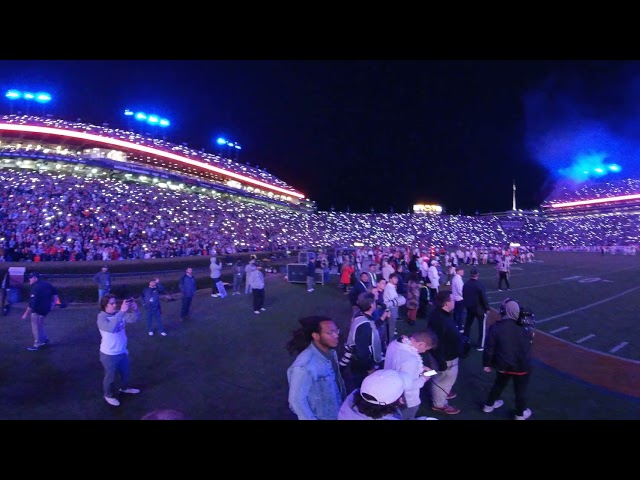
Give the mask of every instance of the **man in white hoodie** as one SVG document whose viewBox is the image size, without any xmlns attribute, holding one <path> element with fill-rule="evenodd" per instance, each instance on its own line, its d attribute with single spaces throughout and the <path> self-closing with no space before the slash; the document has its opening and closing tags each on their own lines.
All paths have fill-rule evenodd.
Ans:
<svg viewBox="0 0 640 480">
<path fill-rule="evenodd" d="M 439 289 L 440 275 L 439 277 L 438 269 L 439 261 L 434 259 L 435 260 L 431 260 L 431 265 L 428 269 L 427 273 L 428 279 L 428 285 L 430 296 L 430 301 L 433 302 L 437 293 L 438 293 Z"/>
<path fill-rule="evenodd" d="M 431 376 L 425 376 L 426 372 L 432 371 L 432 369 L 424 365 L 421 354 L 437 346 L 437 335 L 432 331 L 428 329 L 424 331 L 417 331 L 408 336 L 403 336 L 389 343 L 386 353 L 384 365 L 384 369 L 392 369 L 406 374 L 411 380 L 411 384 L 405 387 L 404 395 L 405 405 L 401 409 L 402 419 L 414 419 L 421 403 L 420 396 L 420 390 Z"/>
</svg>

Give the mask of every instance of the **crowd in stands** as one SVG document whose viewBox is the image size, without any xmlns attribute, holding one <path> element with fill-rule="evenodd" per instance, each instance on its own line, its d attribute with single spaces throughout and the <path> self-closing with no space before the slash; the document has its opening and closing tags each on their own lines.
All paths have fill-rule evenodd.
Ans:
<svg viewBox="0 0 640 480">
<path fill-rule="evenodd" d="M 107 175 L 80 177 L 68 173 L 22 170 L 3 167 L 0 171 L 0 236 L 6 261 L 86 260 L 112 260 L 126 258 L 172 257 L 190 255 L 230 254 L 240 252 L 270 250 L 288 250 L 312 247 L 346 247 L 359 242 L 368 246 L 404 245 L 425 248 L 432 246 L 451 248 L 455 246 L 483 248 L 508 245 L 513 239 L 506 236 L 496 216 L 475 216 L 396 214 L 366 214 L 331 212 L 308 213 L 222 196 L 216 197 L 189 191 L 179 192 L 153 185 L 118 180 Z M 540 248 L 551 244 L 557 249 L 568 246 L 628 244 L 628 239 L 638 242 L 638 216 L 629 214 L 576 220 L 568 219 L 526 221 L 520 243 Z"/>
<path fill-rule="evenodd" d="M 553 203 L 559 203 L 589 200 L 599 198 L 605 198 L 636 194 L 640 193 L 640 179 L 627 178 L 609 182 L 591 182 L 578 185 L 568 182 L 558 182 L 554 190 L 543 203 L 543 206 L 547 206 Z"/>
<path fill-rule="evenodd" d="M 295 190 L 292 186 L 263 169 L 240 163 L 228 158 L 208 153 L 181 145 L 174 144 L 161 139 L 152 138 L 136 133 L 120 129 L 109 128 L 108 126 L 98 126 L 85 123 L 73 122 L 50 118 L 46 118 L 30 115 L 1 115 L 0 123 L 12 123 L 55 128 L 75 131 L 113 138 L 170 152 L 209 163 L 217 167 L 258 180 L 272 185 L 290 190 Z"/>
<path fill-rule="evenodd" d="M 66 158 L 78 154 L 72 149 L 58 148 L 52 156 L 59 160 L 50 171 L 22 168 L 17 163 L 0 163 L 0 261 L 99 260 L 221 254 L 268 250 L 293 250 L 302 248 L 345 247 L 361 244 L 367 246 L 411 246 L 425 249 L 431 247 L 485 251 L 515 243 L 540 249 L 601 251 L 603 246 L 611 253 L 635 254 L 635 248 L 640 242 L 640 209 L 624 208 L 619 211 L 595 207 L 572 215 L 548 216 L 541 214 L 510 217 L 492 215 L 474 216 L 430 214 L 311 212 L 232 194 L 192 187 L 176 190 L 161 184 L 149 184 L 99 168 L 77 172 L 69 168 L 60 168 Z M 84 132 L 153 147 L 214 164 L 222 168 L 280 187 L 293 190 L 291 186 L 263 170 L 217 156 L 128 131 L 83 123 L 25 115 L 0 115 L 0 123 L 28 124 Z M 617 182 L 590 184 L 578 188 L 564 184 L 552 194 L 546 204 L 640 193 L 640 180 L 627 179 Z M 6 141 L 0 143 L 0 153 L 20 154 L 30 146 L 18 145 Z"/>
</svg>

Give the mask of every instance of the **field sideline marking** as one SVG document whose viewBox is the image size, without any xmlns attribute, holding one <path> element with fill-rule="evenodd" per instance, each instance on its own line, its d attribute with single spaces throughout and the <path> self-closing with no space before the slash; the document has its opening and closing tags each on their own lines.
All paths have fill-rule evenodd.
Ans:
<svg viewBox="0 0 640 480">
<path fill-rule="evenodd" d="M 586 305 L 582 307 L 550 317 L 540 320 L 536 320 L 536 324 L 540 324 L 568 315 L 602 304 L 610 301 L 625 295 L 640 288 L 640 286 L 636 286 L 611 297 L 609 297 L 594 303 Z"/>
<path fill-rule="evenodd" d="M 576 343 L 580 344 L 585 342 L 585 341 L 595 337 L 597 335 L 593 334 L 590 334 L 580 339 L 576 340 Z"/>
<path fill-rule="evenodd" d="M 536 334 L 540 334 L 554 339 L 554 340 L 572 347 L 581 349 L 592 353 L 598 355 L 606 356 L 621 362 L 625 363 L 629 363 L 637 365 L 640 365 L 640 361 L 619 356 L 610 354 L 610 353 L 599 350 L 595 350 L 576 343 L 561 338 L 541 330 L 536 332 Z"/>
<path fill-rule="evenodd" d="M 554 334 L 565 330 L 571 328 L 568 326 L 563 326 L 549 332 L 550 333 Z"/>
<path fill-rule="evenodd" d="M 616 346 L 609 350 L 609 353 L 614 353 L 618 351 L 624 347 L 629 343 L 627 342 L 621 342 L 620 344 Z"/>
</svg>

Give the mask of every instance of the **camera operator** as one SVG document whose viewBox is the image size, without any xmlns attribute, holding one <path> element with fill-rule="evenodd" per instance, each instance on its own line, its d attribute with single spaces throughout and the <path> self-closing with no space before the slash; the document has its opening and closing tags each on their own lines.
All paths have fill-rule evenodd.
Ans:
<svg viewBox="0 0 640 480">
<path fill-rule="evenodd" d="M 527 420 L 533 412 L 527 407 L 527 399 L 526 394 L 532 370 L 531 353 L 534 334 L 533 325 L 533 313 L 529 310 L 523 309 L 517 301 L 508 298 L 503 301 L 500 309 L 501 319 L 491 326 L 488 331 L 483 358 L 484 371 L 488 373 L 495 369 L 496 377 L 483 409 L 486 414 L 503 405 L 505 401 L 498 399 L 509 381 L 513 379 L 513 384 L 515 396 L 515 420 Z"/>
</svg>

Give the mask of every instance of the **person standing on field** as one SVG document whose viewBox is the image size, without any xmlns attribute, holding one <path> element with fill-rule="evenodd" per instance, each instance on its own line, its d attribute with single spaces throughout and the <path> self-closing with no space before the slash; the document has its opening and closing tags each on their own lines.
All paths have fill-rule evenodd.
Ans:
<svg viewBox="0 0 640 480">
<path fill-rule="evenodd" d="M 103 265 L 100 272 L 96 273 L 93 278 L 93 282 L 98 284 L 98 302 L 99 304 L 103 295 L 110 292 L 111 284 L 111 275 L 106 265 Z"/>
<path fill-rule="evenodd" d="M 180 322 L 183 322 L 188 319 L 193 298 L 196 292 L 196 281 L 193 275 L 193 269 L 189 266 L 179 281 L 179 289 L 182 295 L 181 302 Z"/>
<path fill-rule="evenodd" d="M 33 272 L 29 275 L 29 282 L 31 287 L 28 306 L 21 319 L 25 320 L 30 314 L 31 320 L 31 324 L 34 341 L 33 345 L 26 348 L 30 351 L 37 351 L 49 343 L 49 339 L 45 329 L 44 321 L 49 312 L 53 309 L 58 300 L 58 296 L 56 288 L 46 281 L 40 280 L 40 274 Z"/>
</svg>

